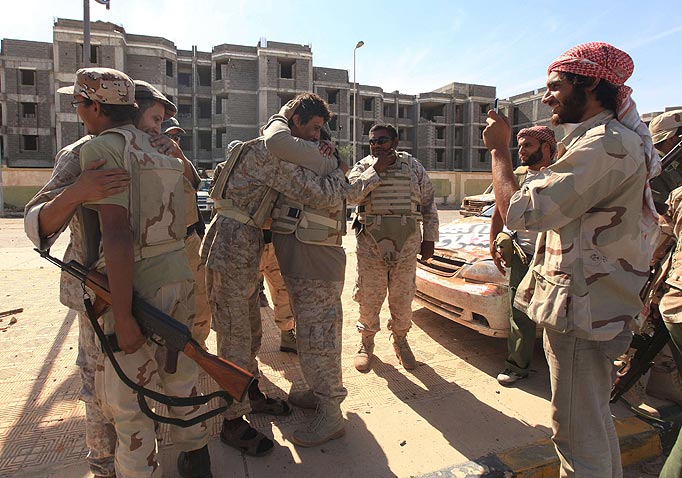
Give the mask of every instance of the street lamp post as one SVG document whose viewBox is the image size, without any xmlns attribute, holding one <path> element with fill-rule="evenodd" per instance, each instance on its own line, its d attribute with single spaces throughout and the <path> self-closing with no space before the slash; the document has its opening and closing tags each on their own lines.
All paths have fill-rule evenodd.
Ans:
<svg viewBox="0 0 682 478">
<path fill-rule="evenodd" d="M 353 59 L 353 102 L 352 134 L 352 152 L 351 165 L 355 164 L 356 150 L 356 127 L 357 105 L 357 94 L 356 71 L 356 50 L 364 45 L 364 41 L 359 41 L 354 48 Z"/>
</svg>

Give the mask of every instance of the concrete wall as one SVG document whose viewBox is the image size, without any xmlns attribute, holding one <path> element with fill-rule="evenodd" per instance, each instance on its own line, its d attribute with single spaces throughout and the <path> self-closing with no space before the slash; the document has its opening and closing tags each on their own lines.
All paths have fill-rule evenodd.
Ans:
<svg viewBox="0 0 682 478">
<path fill-rule="evenodd" d="M 459 208 L 463 197 L 483 193 L 492 181 L 491 173 L 487 172 L 437 171 L 429 171 L 428 174 L 435 186 L 438 182 L 444 180 L 450 182 L 450 194 L 446 196 L 438 196 L 439 190 L 448 190 L 440 185 L 436 187 L 436 203 L 440 205 L 447 205 Z"/>
<path fill-rule="evenodd" d="M 17 209 L 22 209 L 25 205 L 42 187 L 50 178 L 52 174 L 52 169 L 36 168 L 8 168 L 4 167 L 0 170 L 2 173 L 2 179 L 3 197 L 5 205 Z"/>
</svg>

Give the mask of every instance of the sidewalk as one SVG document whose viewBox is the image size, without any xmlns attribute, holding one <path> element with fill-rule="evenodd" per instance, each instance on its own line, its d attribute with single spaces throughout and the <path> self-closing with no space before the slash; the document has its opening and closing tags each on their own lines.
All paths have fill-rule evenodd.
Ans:
<svg viewBox="0 0 682 478">
<path fill-rule="evenodd" d="M 352 363 L 358 339 L 354 326 L 358 306 L 350 299 L 355 273 L 354 237 L 349 236 L 347 277 L 344 292 L 343 374 L 349 397 L 342 404 L 347 421 L 345 437 L 311 449 L 296 447 L 288 440 L 294 430 L 312 420 L 313 412 L 296 409 L 289 417 L 249 416 L 252 424 L 279 444 L 272 454 L 263 458 L 245 457 L 217 440 L 221 421 L 216 417 L 208 424 L 212 434 L 210 445 L 214 476 L 230 478 L 300 477 L 313 478 L 325 476 L 384 478 L 467 476 L 557 476 L 555 455 L 550 440 L 548 372 L 539 341 L 531 377 L 512 388 L 501 387 L 495 380 L 507 352 L 504 340 L 485 337 L 415 305 L 414 325 L 409 338 L 420 366 L 408 373 L 396 361 L 386 330 L 378 335 L 373 369 L 365 375 L 356 371 Z M 0 219 L 0 311 L 23 308 L 10 326 L 11 316 L 0 317 L 0 477 L 81 478 L 90 477 L 85 461 L 83 406 L 77 399 L 79 378 L 76 366 L 77 325 L 73 314 L 58 302 L 58 270 L 35 254 L 23 234 L 22 219 Z M 278 352 L 279 336 L 270 308 L 262 308 L 265 338 L 259 358 L 263 377 L 261 383 L 266 393 L 284 397 L 291 388 L 301 388 L 304 384 L 295 355 Z M 660 433 L 618 404 L 612 407 L 619 424 L 624 463 L 634 463 L 661 454 Z M 163 478 L 174 478 L 176 453 L 170 441 L 167 425 L 161 427 Z M 62 238 L 52 250 L 61 258 L 65 244 Z M 214 386 L 204 374 L 200 382 L 206 392 Z M 215 336 L 211 333 L 209 348 L 215 351 Z M 387 307 L 382 312 L 382 324 L 388 316 Z"/>
</svg>

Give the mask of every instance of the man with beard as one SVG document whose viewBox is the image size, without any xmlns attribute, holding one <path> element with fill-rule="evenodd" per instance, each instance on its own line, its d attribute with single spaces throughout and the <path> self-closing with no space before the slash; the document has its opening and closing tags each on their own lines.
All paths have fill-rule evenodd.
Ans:
<svg viewBox="0 0 682 478">
<path fill-rule="evenodd" d="M 499 209 L 495 208 L 492 218 L 490 233 L 490 252 L 495 264 L 502 274 L 505 275 L 505 267 L 510 267 L 509 286 L 511 291 L 512 311 L 508 341 L 508 355 L 505 365 L 505 370 L 497 375 L 497 381 L 503 385 L 510 385 L 528 376 L 536 337 L 536 324 L 522 311 L 512 305 L 519 284 L 528 271 L 528 265 L 534 253 L 537 233 L 521 230 L 510 233 L 503 232 L 503 219 Z M 530 181 L 544 168 L 549 166 L 556 152 L 557 145 L 554 132 L 546 126 L 536 126 L 520 130 L 517 135 L 521 165 L 514 172 L 521 187 Z M 504 243 L 507 247 L 499 247 Z"/>
<path fill-rule="evenodd" d="M 416 291 L 415 283 L 417 254 L 425 261 L 433 255 L 435 242 L 438 238 L 438 214 L 434 199 L 435 194 L 433 185 L 423 166 L 414 157 L 397 149 L 399 142 L 398 133 L 392 125 L 379 123 L 372 126 L 369 133 L 370 155 L 357 162 L 349 174 L 349 182 L 353 184 L 364 176 L 365 172 L 382 164 L 389 165 L 378 171 L 383 182 L 373 190 L 362 189 L 359 194 L 348 199 L 358 205 L 353 227 L 356 231 L 357 275 L 353 298 L 359 305 L 360 314 L 356 327 L 361 336 L 359 348 L 354 358 L 354 366 L 358 371 L 366 372 L 371 368 L 375 335 L 380 329 L 380 311 L 388 291 L 388 302 L 391 315 L 386 326 L 391 332 L 394 351 L 399 362 L 407 371 L 416 368 L 416 360 L 407 340 L 407 334 L 412 324 L 412 301 Z"/>
<path fill-rule="evenodd" d="M 544 328 L 544 347 L 550 371 L 553 440 L 559 457 L 562 477 L 623 477 L 618 439 L 609 406 L 610 390 L 614 373 L 613 360 L 627 350 L 631 340 L 630 321 L 643 308 L 639 293 L 647 277 L 658 229 L 656 212 L 647 179 L 660 173 L 660 161 L 654 149 L 649 131 L 640 119 L 625 82 L 632 74 L 635 65 L 629 55 L 609 44 L 593 42 L 575 47 L 565 52 L 549 66 L 546 92 L 542 101 L 553 110 L 552 124 L 577 123 L 566 127 L 568 133 L 558 145 L 558 160 L 521 188 L 515 179 L 508 146 L 511 134 L 510 121 L 492 111 L 488 113 L 488 125 L 482 136 L 492 155 L 493 185 L 497 204 L 509 229 L 540 231 L 530 273 L 522 280 L 514 304 Z"/>
</svg>

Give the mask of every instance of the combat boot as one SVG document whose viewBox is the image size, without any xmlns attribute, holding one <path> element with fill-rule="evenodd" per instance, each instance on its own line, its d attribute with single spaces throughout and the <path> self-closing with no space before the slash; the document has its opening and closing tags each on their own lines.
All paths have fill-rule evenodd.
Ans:
<svg viewBox="0 0 682 478">
<path fill-rule="evenodd" d="M 401 335 L 394 332 L 392 334 L 394 350 L 399 361 L 406 370 L 413 370 L 416 366 L 416 361 L 413 353 L 411 350 L 406 338 L 406 333 Z"/>
<path fill-rule="evenodd" d="M 291 329 L 286 331 L 281 331 L 280 351 L 284 352 L 297 353 L 297 343 L 296 338 L 295 329 Z"/>
<path fill-rule="evenodd" d="M 367 372 L 371 367 L 371 360 L 373 355 L 374 345 L 374 335 L 362 334 L 362 340 L 359 349 L 354 358 L 354 365 L 357 370 L 361 372 Z"/>
<path fill-rule="evenodd" d="M 674 402 L 682 406 L 682 380 L 673 360 L 669 360 L 659 364 L 654 365 L 649 372 L 650 378 L 646 388 L 647 393 L 652 396 L 657 398 Z"/>
<path fill-rule="evenodd" d="M 629 390 L 622 394 L 622 398 L 634 409 L 635 413 L 652 416 L 656 418 L 660 418 L 660 414 L 657 409 L 654 408 L 646 403 L 648 399 L 647 395 L 645 391 L 651 375 L 650 372 L 642 376 L 638 381 L 633 384 Z"/>
<path fill-rule="evenodd" d="M 185 452 L 184 451 L 179 454 L 177 462 L 177 466 L 179 473 L 182 478 L 212 478 L 210 457 L 207 444 L 203 447 L 196 450 Z"/>
<path fill-rule="evenodd" d="M 318 400 L 314 393 L 311 389 L 305 389 L 307 390 L 291 391 L 288 397 L 288 402 L 297 407 L 307 409 L 311 409 L 315 410 L 318 404 Z"/>
<path fill-rule="evenodd" d="M 316 415 L 314 419 L 306 429 L 294 431 L 291 441 L 295 444 L 304 447 L 313 447 L 321 445 L 331 440 L 342 437 L 345 433 L 343 416 L 339 404 L 332 402 L 320 402 L 317 407 Z"/>
</svg>

